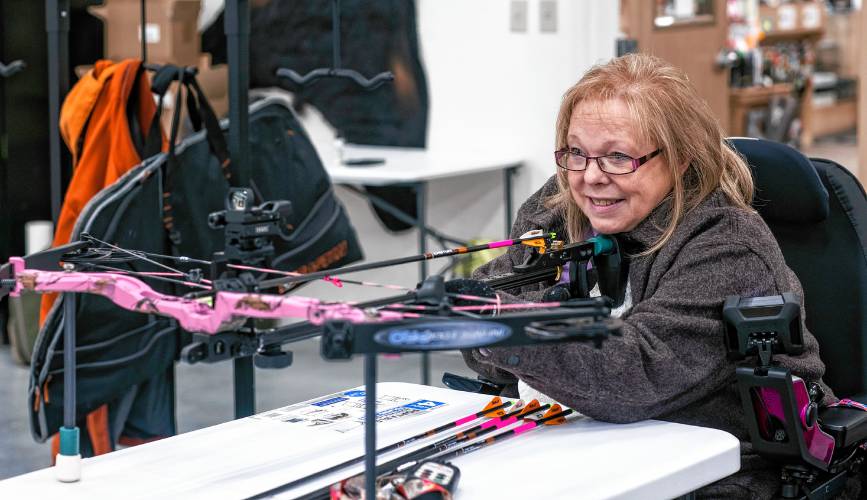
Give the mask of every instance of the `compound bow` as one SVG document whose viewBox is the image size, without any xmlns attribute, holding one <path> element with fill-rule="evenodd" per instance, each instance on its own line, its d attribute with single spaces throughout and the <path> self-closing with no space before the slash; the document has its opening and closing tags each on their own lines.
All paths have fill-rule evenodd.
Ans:
<svg viewBox="0 0 867 500">
<path fill-rule="evenodd" d="M 379 352 L 409 352 L 570 341 L 592 341 L 598 346 L 609 334 L 618 332 L 619 321 L 610 318 L 610 302 L 606 298 L 587 299 L 587 263 L 593 259 L 602 291 L 616 297 L 620 257 L 615 239 L 603 236 L 568 245 L 556 240 L 553 233 L 532 232 L 518 238 L 301 275 L 253 265 L 268 261 L 270 237 L 279 233 L 287 202 L 268 202 L 257 207 L 247 206 L 253 195 L 249 189 L 232 189 L 229 194 L 226 211 L 210 214 L 211 226 L 226 229 L 226 249 L 211 261 L 126 250 L 85 234 L 80 241 L 21 258 L 15 257 L 0 268 L 0 299 L 26 291 L 42 293 L 56 292 L 97 294 L 130 311 L 173 317 L 181 328 L 194 333 L 194 341 L 183 350 L 182 358 L 191 362 L 255 355 L 259 367 L 282 367 L 291 363 L 291 353 L 282 352 L 280 345 L 323 333 L 323 357 L 337 359 L 364 352 L 369 359 Z M 536 303 L 501 303 L 500 298 L 448 292 L 440 275 L 428 278 L 415 290 L 336 277 L 353 272 L 522 244 L 533 249 L 513 275 L 490 278 L 486 284 L 493 289 L 509 289 L 536 282 L 556 283 L 564 266 L 569 262 L 573 294 L 585 299 Z M 74 482 L 80 475 L 80 463 L 69 460 L 79 457 L 75 409 L 75 300 L 64 301 L 64 424 L 61 430 L 61 453 L 58 458 L 58 479 Z M 341 288 L 346 283 L 401 289 L 406 293 L 365 303 L 333 302 L 286 294 L 299 284 L 320 278 Z M 249 319 L 276 319 L 293 318 L 304 320 L 287 328 L 260 332 L 249 325 Z M 156 291 L 141 279 L 166 281 L 194 290 L 180 297 Z M 146 272 L 117 268 L 114 264 L 133 261 L 148 263 L 160 270 Z M 210 265 L 211 277 L 205 280 L 199 267 L 183 271 L 180 266 Z M 217 342 L 232 341 L 230 349 L 213 349 Z M 175 260 L 177 268 L 160 261 Z M 275 287 L 280 293 L 262 293 Z M 365 375 L 366 386 L 374 378 Z M 280 278 L 261 279 L 272 274 Z"/>
</svg>

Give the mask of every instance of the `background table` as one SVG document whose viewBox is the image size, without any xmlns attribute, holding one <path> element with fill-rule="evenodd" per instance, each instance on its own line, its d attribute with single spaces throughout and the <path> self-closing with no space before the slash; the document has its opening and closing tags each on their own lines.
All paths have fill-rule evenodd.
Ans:
<svg viewBox="0 0 867 500">
<path fill-rule="evenodd" d="M 343 148 L 343 160 L 380 159 L 385 163 L 368 166 L 349 166 L 338 160 L 325 161 L 326 169 L 333 183 L 346 185 L 397 186 L 414 187 L 416 195 L 416 210 L 415 225 L 418 230 L 418 254 L 427 253 L 427 183 L 433 180 L 490 172 L 502 171 L 505 218 L 504 239 L 511 231 L 513 206 L 512 197 L 512 177 L 524 162 L 520 157 L 493 148 L 469 150 L 445 149 L 428 149 L 374 146 L 348 145 Z M 422 353 L 421 381 L 426 385 L 430 382 L 429 355 Z M 411 217 L 383 200 L 376 200 L 362 191 L 357 190 L 391 213 L 398 212 L 407 218 Z M 419 266 L 419 281 L 427 277 L 427 261 L 420 261 Z"/>
<path fill-rule="evenodd" d="M 649 420 L 627 425 L 608 424 L 580 417 L 562 426 L 543 428 L 453 460 L 463 472 L 456 499 L 497 498 L 503 500 L 523 498 L 673 498 L 685 494 L 739 470 L 739 440 L 719 430 Z M 136 447 L 85 460 L 81 482 L 68 484 L 56 482 L 51 468 L 0 481 L 0 498 L 60 498 L 67 499 L 120 498 L 242 498 L 264 491 L 363 453 L 363 430 L 359 427 L 343 434 L 323 427 L 308 427 L 273 417 L 281 412 L 272 411 Z M 376 394 L 440 401 L 447 404 L 401 419 L 387 421 L 378 425 L 378 448 L 424 430 L 474 412 L 487 402 L 487 396 L 404 383 L 379 383 Z M 280 496 L 292 498 L 325 485 L 362 468 L 358 466 Z"/>
<path fill-rule="evenodd" d="M 504 237 L 511 231 L 512 201 L 512 176 L 523 165 L 523 160 L 514 155 L 493 150 L 434 150 L 411 148 L 349 145 L 344 148 L 343 160 L 374 159 L 385 160 L 382 164 L 366 166 L 350 166 L 338 161 L 325 161 L 326 169 L 333 183 L 349 185 L 396 186 L 411 186 L 417 188 L 417 226 L 420 230 L 419 249 L 426 248 L 425 236 L 426 214 L 426 186 L 429 181 L 481 173 L 502 171 L 504 180 L 505 228 Z M 426 263 L 422 262 L 419 269 L 426 274 Z"/>
</svg>

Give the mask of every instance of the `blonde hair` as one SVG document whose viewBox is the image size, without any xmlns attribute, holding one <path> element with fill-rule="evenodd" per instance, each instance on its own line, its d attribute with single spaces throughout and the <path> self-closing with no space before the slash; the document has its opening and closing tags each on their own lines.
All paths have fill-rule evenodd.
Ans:
<svg viewBox="0 0 867 500">
<path fill-rule="evenodd" d="M 566 146 L 570 119 L 574 109 L 581 103 L 598 103 L 619 99 L 625 104 L 632 117 L 633 129 L 641 139 L 662 149 L 661 157 L 667 164 L 674 184 L 670 196 L 673 200 L 669 221 L 660 238 L 641 255 L 653 254 L 668 241 L 682 218 L 699 204 L 715 189 L 720 188 L 735 206 L 749 210 L 754 188 L 750 170 L 741 156 L 724 142 L 724 133 L 706 102 L 700 98 L 685 73 L 657 57 L 644 54 L 628 54 L 592 68 L 564 94 L 556 124 L 556 150 Z M 566 229 L 570 242 L 586 238 L 589 231 L 589 221 L 576 204 L 570 191 L 566 171 L 558 168 L 558 192 L 545 201 L 548 208 L 561 211 L 566 219 Z M 680 167 L 687 164 L 686 170 L 681 174 Z"/>
</svg>

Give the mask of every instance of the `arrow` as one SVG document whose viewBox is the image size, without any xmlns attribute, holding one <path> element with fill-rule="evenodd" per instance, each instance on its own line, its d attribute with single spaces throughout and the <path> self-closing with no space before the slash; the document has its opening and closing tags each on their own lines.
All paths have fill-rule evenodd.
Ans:
<svg viewBox="0 0 867 500">
<path fill-rule="evenodd" d="M 559 404 L 547 404 L 540 406 L 537 400 L 533 400 L 525 409 L 515 411 L 511 414 L 500 418 L 498 422 L 492 420 L 478 427 L 485 427 L 476 432 L 472 429 L 457 435 L 463 435 L 458 439 L 453 439 L 437 449 L 432 445 L 421 449 L 416 452 L 377 467 L 377 481 L 381 481 L 383 476 L 394 475 L 397 471 L 392 465 L 406 466 L 419 463 L 425 460 L 434 458 L 438 461 L 444 461 L 448 458 L 466 454 L 523 433 L 541 425 L 557 425 L 565 422 L 565 417 L 574 411 L 570 409 L 562 410 Z M 523 418 L 526 423 L 516 428 L 487 438 L 483 441 L 456 448 L 459 443 L 473 440 L 483 435 L 512 424 Z M 362 476 L 353 476 L 331 486 L 330 491 L 331 498 L 343 498 L 344 486 L 351 481 L 356 480 Z M 526 418 L 531 414 L 550 408 L 539 420 L 533 420 Z M 319 491 L 310 495 L 304 496 L 301 500 L 310 500 L 322 498 L 323 492 Z M 422 450 L 432 450 L 432 452 L 421 453 Z"/>
<path fill-rule="evenodd" d="M 514 404 L 510 401 L 503 402 L 501 398 L 496 396 L 480 411 L 431 429 L 393 444 L 380 448 L 376 450 L 377 455 L 387 453 L 407 446 L 415 442 L 426 439 L 450 429 L 469 423 L 484 417 L 493 417 L 508 418 L 512 413 L 508 414 L 503 410 Z M 362 462 L 366 456 L 359 456 L 298 479 L 257 495 L 251 498 L 264 498 L 281 491 L 286 491 L 339 470 Z M 474 429 L 482 426 L 475 426 Z"/>
<path fill-rule="evenodd" d="M 275 287 L 280 287 L 294 283 L 308 281 L 321 278 L 415 262 L 428 260 L 491 249 L 502 248 L 522 244 L 538 248 L 542 251 L 547 247 L 548 242 L 555 237 L 555 233 L 534 233 L 532 235 L 514 239 L 510 239 L 492 242 L 466 247 L 460 247 L 433 252 L 387 260 L 310 273 L 297 276 L 289 276 L 265 280 L 259 283 L 259 289 L 263 289 Z"/>
<path fill-rule="evenodd" d="M 452 449 L 461 443 L 467 442 L 506 426 L 510 425 L 519 419 L 544 410 L 551 406 L 550 404 L 540 406 L 538 401 L 534 399 L 525 407 L 517 409 L 504 415 L 498 419 L 490 420 L 465 431 L 459 432 L 454 435 L 376 466 L 376 477 L 386 474 L 391 474 L 400 466 L 410 463 L 415 463 L 442 452 Z M 335 488 L 340 492 L 344 485 L 358 476 L 352 476 L 332 485 L 302 497 L 298 500 L 310 500 L 327 498 L 329 490 L 333 499 Z"/>
<path fill-rule="evenodd" d="M 521 434 L 544 425 L 560 425 L 567 420 L 564 418 L 575 411 L 571 409 L 562 409 L 559 404 L 554 404 L 546 414 L 541 418 L 537 420 L 527 419 L 525 423 L 515 428 L 489 437 L 482 441 L 458 448 L 436 456 L 436 460 L 441 461 L 446 461 L 492 445 L 496 443 Z"/>
<path fill-rule="evenodd" d="M 465 431 L 459 432 L 451 436 L 403 455 L 377 466 L 377 475 L 393 471 L 398 467 L 409 462 L 416 462 L 453 448 L 461 443 L 468 442 L 514 423 L 519 419 L 523 419 L 531 414 L 539 412 L 549 408 L 551 404 L 541 405 L 534 399 L 525 408 L 519 408 L 496 419 L 490 420 Z"/>
</svg>

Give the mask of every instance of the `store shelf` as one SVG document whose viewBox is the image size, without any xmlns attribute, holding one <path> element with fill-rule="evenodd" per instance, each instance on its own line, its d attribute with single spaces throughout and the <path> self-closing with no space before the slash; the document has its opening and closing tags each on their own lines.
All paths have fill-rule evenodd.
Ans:
<svg viewBox="0 0 867 500">
<path fill-rule="evenodd" d="M 746 132 L 746 118 L 749 111 L 756 108 L 765 107 L 768 105 L 772 97 L 793 95 L 793 85 L 785 82 L 767 87 L 759 86 L 740 88 L 732 88 L 730 91 L 730 115 L 729 130 L 728 134 L 731 136 L 743 136 Z"/>
<path fill-rule="evenodd" d="M 793 41 L 797 41 L 805 39 L 813 39 L 818 40 L 825 33 L 823 28 L 808 29 L 798 28 L 800 29 L 784 30 L 777 30 L 765 32 L 759 43 L 762 45 L 768 45 L 781 42 Z"/>
<path fill-rule="evenodd" d="M 857 121 L 857 101 L 853 99 L 840 101 L 831 105 L 818 107 L 812 105 L 811 114 L 810 132 L 814 138 L 843 132 L 855 128 Z"/>
<path fill-rule="evenodd" d="M 770 86 L 755 86 L 740 88 L 732 88 L 730 91 L 730 99 L 732 104 L 746 105 L 765 104 L 770 97 L 778 95 L 789 95 L 793 93 L 793 88 L 792 84 L 786 83 L 781 83 Z"/>
</svg>

